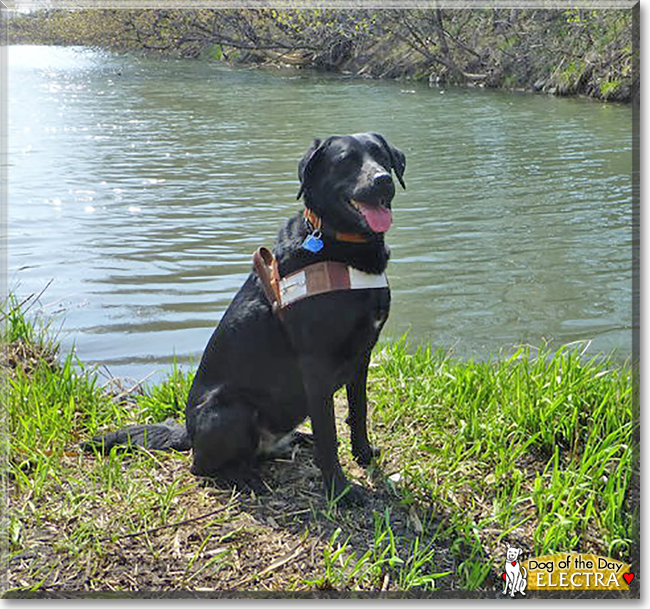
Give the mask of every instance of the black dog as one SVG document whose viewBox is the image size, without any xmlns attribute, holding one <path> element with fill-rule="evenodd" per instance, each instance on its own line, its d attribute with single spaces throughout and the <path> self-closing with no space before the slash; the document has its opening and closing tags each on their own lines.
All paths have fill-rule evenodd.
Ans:
<svg viewBox="0 0 650 609">
<path fill-rule="evenodd" d="M 132 426 L 92 440 L 84 445 L 105 450 L 117 444 L 139 445 L 155 449 L 193 450 L 192 473 L 202 476 L 218 475 L 230 467 L 248 463 L 310 417 L 313 431 L 315 458 L 322 473 L 327 492 L 336 497 L 347 494 L 347 499 L 360 499 L 359 489 L 349 484 L 339 463 L 333 401 L 335 390 L 346 385 L 353 455 L 360 464 L 368 465 L 376 453 L 368 441 L 366 426 L 366 380 L 371 351 L 389 314 L 390 296 L 384 273 L 390 255 L 383 238 L 392 221 L 391 204 L 395 191 L 391 170 L 404 188 L 405 156 L 377 133 L 316 139 L 299 164 L 300 191 L 297 198 L 304 196 L 305 212 L 290 219 L 280 231 L 274 250 L 275 261 L 268 251 L 257 254 L 255 269 L 234 298 L 207 345 L 193 383 L 186 408 L 186 429 L 172 423 Z"/>
</svg>

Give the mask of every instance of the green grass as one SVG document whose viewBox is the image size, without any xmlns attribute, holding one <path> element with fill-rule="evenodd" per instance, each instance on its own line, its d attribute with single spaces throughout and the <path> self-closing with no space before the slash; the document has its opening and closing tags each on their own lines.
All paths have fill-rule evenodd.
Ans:
<svg viewBox="0 0 650 609">
<path fill-rule="evenodd" d="M 461 361 L 424 347 L 411 354 L 404 342 L 385 347 L 376 359 L 371 378 L 375 420 L 395 440 L 389 461 L 403 471 L 405 495 L 432 502 L 433 510 L 446 517 L 470 548 L 476 539 L 495 550 L 512 534 L 531 539 L 530 549 L 534 555 L 591 549 L 620 558 L 629 557 L 631 542 L 638 537 L 637 513 L 629 510 L 626 502 L 634 470 L 631 374 L 629 368 L 607 359 L 584 359 L 574 345 L 551 353 L 522 348 L 506 358 L 484 362 Z"/>
<path fill-rule="evenodd" d="M 3 552 L 11 589 L 136 589 L 144 585 L 158 589 L 242 588 L 296 590 L 427 590 L 440 589 L 489 590 L 494 587 L 506 540 L 526 548 L 527 557 L 566 551 L 594 552 L 628 561 L 639 537 L 634 462 L 631 368 L 607 358 L 587 359 L 574 345 L 554 352 L 524 348 L 487 362 L 464 361 L 426 347 L 412 350 L 404 340 L 377 348 L 369 376 L 372 441 L 383 450 L 378 464 L 369 474 L 351 473 L 362 484 L 374 488 L 377 499 L 363 512 L 344 511 L 304 485 L 315 472 L 312 461 L 277 468 L 285 476 L 302 469 L 305 479 L 275 490 L 269 500 L 200 484 L 189 472 L 188 454 L 113 451 L 106 457 L 83 455 L 78 449 L 79 441 L 124 424 L 180 418 L 193 374 L 175 366 L 167 380 L 139 391 L 105 391 L 96 374 L 70 353 L 60 356 L 49 323 L 27 318 L 14 299 L 3 307 L 3 476 L 9 504 L 3 527 Z M 347 433 L 339 429 L 345 470 L 352 469 Z M 274 521 L 267 518 L 274 501 L 279 503 Z"/>
<path fill-rule="evenodd" d="M 413 588 L 420 590 L 434 590 L 437 579 L 450 575 L 451 571 L 435 573 L 430 571 L 435 559 L 435 539 L 431 540 L 427 545 L 423 545 L 420 537 L 415 537 L 411 544 L 401 556 L 391 524 L 391 509 L 387 508 L 383 513 L 374 512 L 373 544 L 360 556 L 349 547 L 351 538 L 341 540 L 342 528 L 337 528 L 328 541 L 323 552 L 323 569 L 318 578 L 304 582 L 317 588 L 351 590 L 370 583 L 373 589 L 381 590 L 392 574 L 397 583 L 397 589 L 407 591 Z"/>
</svg>

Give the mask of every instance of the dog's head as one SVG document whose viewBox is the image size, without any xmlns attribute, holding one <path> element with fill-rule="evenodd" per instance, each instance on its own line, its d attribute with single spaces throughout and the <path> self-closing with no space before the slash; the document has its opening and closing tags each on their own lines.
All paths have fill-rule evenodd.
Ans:
<svg viewBox="0 0 650 609">
<path fill-rule="evenodd" d="M 304 195 L 305 205 L 321 217 L 326 224 L 338 231 L 368 234 L 378 234 L 386 232 L 392 223 L 391 203 L 396 191 L 391 172 L 394 172 L 401 185 L 405 188 L 403 177 L 405 169 L 405 157 L 403 153 L 388 143 L 382 135 L 375 133 L 365 133 L 346 136 L 332 136 L 323 141 L 316 139 L 300 162 L 298 172 L 301 185 L 298 198 Z"/>
<path fill-rule="evenodd" d="M 508 544 L 507 545 L 506 558 L 506 562 L 512 562 L 516 561 L 523 552 L 523 550 L 518 548 L 513 547 Z"/>
</svg>

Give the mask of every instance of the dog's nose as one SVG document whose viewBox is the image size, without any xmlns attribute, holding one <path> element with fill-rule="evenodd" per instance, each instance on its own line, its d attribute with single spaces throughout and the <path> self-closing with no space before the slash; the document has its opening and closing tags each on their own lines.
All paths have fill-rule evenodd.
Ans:
<svg viewBox="0 0 650 609">
<path fill-rule="evenodd" d="M 392 178 L 389 173 L 383 172 L 384 173 L 379 173 L 374 176 L 373 181 L 373 185 L 378 188 L 385 187 L 392 185 Z"/>
</svg>

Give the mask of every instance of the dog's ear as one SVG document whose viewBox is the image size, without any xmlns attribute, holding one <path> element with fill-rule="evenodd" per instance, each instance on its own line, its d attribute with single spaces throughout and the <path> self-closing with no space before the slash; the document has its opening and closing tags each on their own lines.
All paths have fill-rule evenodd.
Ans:
<svg viewBox="0 0 650 609">
<path fill-rule="evenodd" d="M 403 177 L 406 166 L 406 159 L 404 153 L 388 143 L 386 139 L 380 133 L 372 133 L 373 136 L 380 141 L 386 150 L 391 161 L 391 166 L 394 171 L 397 178 L 403 189 L 406 189 L 405 183 Z"/>
<path fill-rule="evenodd" d="M 306 185 L 306 183 L 315 164 L 323 148 L 321 140 L 316 138 L 299 163 L 298 168 L 298 175 L 300 182 L 300 188 L 296 199 L 300 199 L 304 192 Z"/>
</svg>

